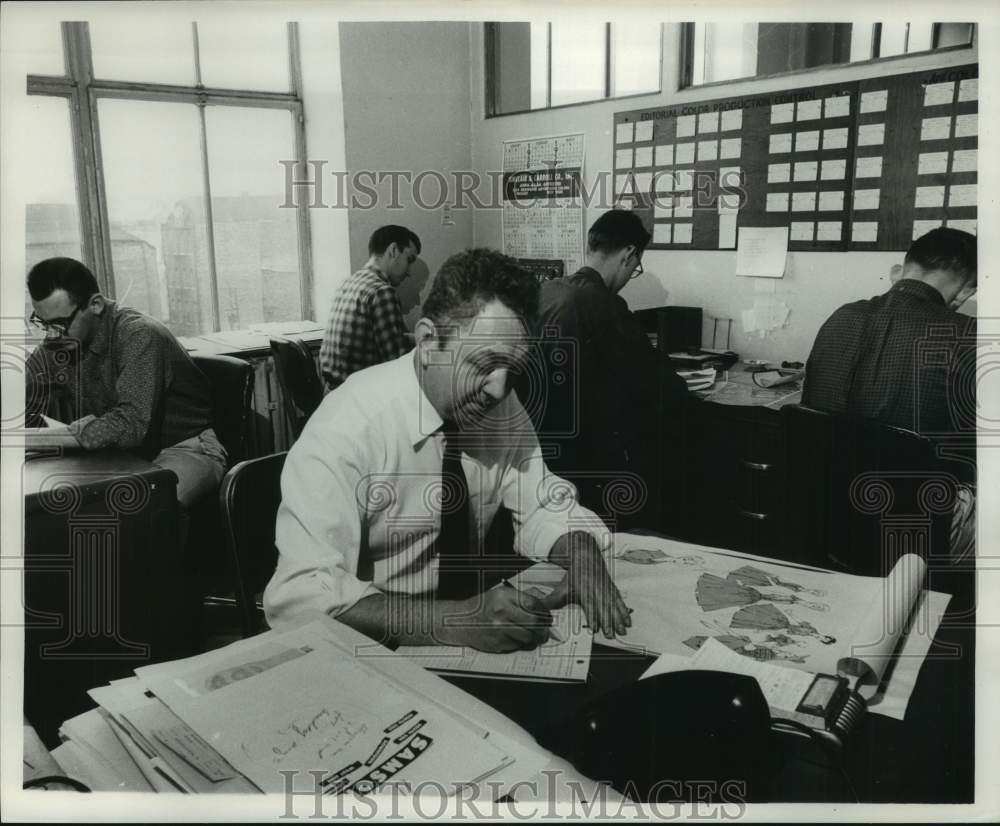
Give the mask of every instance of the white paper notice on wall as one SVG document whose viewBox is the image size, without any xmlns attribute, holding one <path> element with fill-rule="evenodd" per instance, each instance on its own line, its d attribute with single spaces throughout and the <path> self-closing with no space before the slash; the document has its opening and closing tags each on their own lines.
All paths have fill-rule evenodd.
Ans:
<svg viewBox="0 0 1000 826">
<path fill-rule="evenodd" d="M 654 184 L 655 192 L 660 193 L 668 193 L 674 191 L 675 181 L 675 173 L 671 170 L 659 170 L 654 173 Z"/>
<path fill-rule="evenodd" d="M 795 241 L 809 242 L 813 241 L 814 235 L 814 222 L 792 222 L 790 229 L 790 240 Z"/>
<path fill-rule="evenodd" d="M 634 124 L 630 122 L 628 123 L 619 123 L 616 128 L 616 143 L 621 144 L 633 142 L 634 128 Z"/>
<path fill-rule="evenodd" d="M 955 137 L 971 137 L 978 135 L 978 118 L 977 114 L 964 114 L 956 116 L 955 121 Z"/>
<path fill-rule="evenodd" d="M 718 143 L 715 139 L 708 141 L 698 141 L 698 161 L 713 161 L 717 159 L 718 155 Z"/>
<path fill-rule="evenodd" d="M 828 129 L 823 131 L 823 151 L 846 148 L 848 141 L 848 132 L 847 128 L 839 128 L 837 129 Z"/>
<path fill-rule="evenodd" d="M 822 212 L 825 211 L 841 211 L 844 206 L 844 191 L 820 191 L 819 198 L 818 210 Z"/>
<path fill-rule="evenodd" d="M 773 124 L 787 123 L 793 121 L 794 111 L 794 103 L 787 103 L 785 104 L 776 104 L 771 106 L 771 112 L 770 123 Z"/>
<path fill-rule="evenodd" d="M 961 102 L 973 101 L 978 100 L 978 78 L 971 78 L 960 81 L 958 99 Z"/>
<path fill-rule="evenodd" d="M 863 243 L 875 243 L 877 239 L 878 222 L 854 222 L 852 225 L 852 241 Z"/>
<path fill-rule="evenodd" d="M 673 206 L 671 201 L 668 199 L 657 199 L 654 203 L 654 219 L 668 219 L 672 217 Z"/>
<path fill-rule="evenodd" d="M 768 164 L 767 183 L 786 183 L 790 181 L 790 164 L 785 163 L 781 164 Z"/>
<path fill-rule="evenodd" d="M 794 164 L 794 181 L 798 182 L 809 181 L 815 181 L 817 177 L 817 163 L 814 161 L 809 161 L 805 162 L 798 162 Z"/>
<path fill-rule="evenodd" d="M 787 256 L 789 227 L 740 227 L 738 235 L 736 274 L 742 276 L 753 276 L 779 278 L 784 274 Z"/>
<path fill-rule="evenodd" d="M 796 118 L 799 121 L 819 119 L 821 115 L 822 100 L 814 100 L 810 101 L 801 101 L 797 103 Z"/>
<path fill-rule="evenodd" d="M 858 146 L 873 145 L 880 145 L 884 143 L 885 123 L 878 123 L 876 124 L 864 124 L 858 127 Z"/>
<path fill-rule="evenodd" d="M 968 172 L 977 171 L 978 165 L 978 154 L 976 149 L 970 149 L 966 150 L 958 150 L 954 151 L 952 159 L 952 172 Z"/>
<path fill-rule="evenodd" d="M 695 143 L 682 143 L 676 145 L 675 152 L 675 162 L 677 165 L 693 163 L 695 155 Z"/>
<path fill-rule="evenodd" d="M 817 241 L 840 241 L 842 236 L 842 223 L 839 221 L 820 221 L 817 225 Z"/>
<path fill-rule="evenodd" d="M 652 140 L 653 136 L 653 121 L 642 121 L 635 124 L 635 143 L 643 142 Z"/>
<path fill-rule="evenodd" d="M 948 207 L 964 207 L 977 205 L 977 184 L 967 184 L 965 185 L 953 185 L 949 187 Z"/>
<path fill-rule="evenodd" d="M 844 95 L 842 96 L 830 97 L 825 100 L 824 116 L 828 119 L 830 118 L 848 116 L 850 112 L 850 95 Z"/>
<path fill-rule="evenodd" d="M 865 190 L 855 190 L 854 195 L 854 210 L 873 210 L 878 209 L 880 197 L 880 189 L 867 189 Z"/>
<path fill-rule="evenodd" d="M 944 200 L 945 188 L 942 186 L 925 186 L 916 188 L 915 207 L 920 208 L 936 208 L 944 206 Z"/>
<path fill-rule="evenodd" d="M 738 213 L 740 204 L 740 193 L 720 193 L 718 197 L 717 210 L 720 215 Z"/>
<path fill-rule="evenodd" d="M 657 244 L 671 244 L 671 224 L 667 223 L 654 223 L 653 242 Z"/>
<path fill-rule="evenodd" d="M 918 157 L 918 175 L 943 174 L 947 172 L 948 152 L 934 152 L 932 153 L 921 153 Z"/>
<path fill-rule="evenodd" d="M 731 167 L 720 167 L 719 171 L 718 182 L 720 187 L 738 187 L 741 183 L 741 168 L 736 165 Z"/>
<path fill-rule="evenodd" d="M 690 137 L 695 135 L 696 129 L 696 116 L 692 115 L 678 117 L 676 121 L 676 133 L 677 137 Z"/>
<path fill-rule="evenodd" d="M 951 117 L 937 117 L 935 118 L 923 118 L 921 126 L 920 141 L 943 140 L 947 140 L 950 135 Z"/>
<path fill-rule="evenodd" d="M 783 154 L 792 152 L 792 135 L 789 133 L 770 134 L 769 143 L 769 150 L 770 154 Z"/>
<path fill-rule="evenodd" d="M 795 151 L 800 152 L 817 151 L 819 147 L 819 131 L 811 130 L 797 133 L 795 139 Z"/>
<path fill-rule="evenodd" d="M 787 212 L 789 203 L 789 194 L 786 192 L 782 193 L 767 193 L 766 200 L 766 212 Z"/>
<path fill-rule="evenodd" d="M 653 165 L 652 158 L 653 147 L 637 147 L 635 150 L 635 168 L 651 167 Z"/>
<path fill-rule="evenodd" d="M 617 169 L 630 169 L 633 165 L 633 151 L 630 147 L 626 149 L 618 149 L 616 152 L 615 165 Z"/>
<path fill-rule="evenodd" d="M 636 191 L 643 194 L 647 194 L 651 191 L 652 179 L 652 172 L 640 172 L 635 174 L 635 185 Z"/>
<path fill-rule="evenodd" d="M 977 221 L 973 219 L 949 219 L 947 222 L 948 227 L 961 230 L 975 235 L 977 231 Z"/>
<path fill-rule="evenodd" d="M 816 210 L 816 192 L 794 192 L 792 195 L 792 203 L 791 212 L 812 212 Z"/>
<path fill-rule="evenodd" d="M 887 108 L 888 90 L 879 90 L 877 91 L 866 92 L 861 95 L 860 113 L 864 113 L 883 111 Z"/>
<path fill-rule="evenodd" d="M 925 85 L 924 106 L 949 105 L 954 101 L 955 85 L 954 81 L 950 81 L 942 83 L 931 84 Z"/>
<path fill-rule="evenodd" d="M 709 112 L 698 115 L 698 134 L 708 134 L 717 132 L 719 127 L 719 112 Z"/>
<path fill-rule="evenodd" d="M 856 158 L 856 178 L 876 178 L 881 177 L 883 163 L 882 156 L 867 156 Z"/>
<path fill-rule="evenodd" d="M 835 159 L 831 160 L 826 160 L 822 161 L 822 172 L 821 176 L 822 180 L 843 180 L 846 176 L 846 160 L 842 159 Z"/>
<path fill-rule="evenodd" d="M 674 206 L 674 218 L 691 218 L 693 215 L 693 200 L 691 196 L 683 196 L 676 198 Z"/>
<path fill-rule="evenodd" d="M 720 158 L 727 159 L 739 158 L 741 154 L 741 139 L 737 138 L 728 138 L 720 141 Z"/>
<path fill-rule="evenodd" d="M 675 244 L 691 243 L 692 237 L 693 224 L 689 223 L 678 223 L 674 225 L 673 240 Z"/>
<path fill-rule="evenodd" d="M 738 130 L 742 128 L 743 116 L 743 110 L 740 108 L 722 112 L 721 117 L 721 130 L 724 132 Z"/>
<path fill-rule="evenodd" d="M 694 181 L 694 170 L 688 169 L 674 171 L 674 179 L 675 189 L 680 192 L 692 190 Z"/>
</svg>

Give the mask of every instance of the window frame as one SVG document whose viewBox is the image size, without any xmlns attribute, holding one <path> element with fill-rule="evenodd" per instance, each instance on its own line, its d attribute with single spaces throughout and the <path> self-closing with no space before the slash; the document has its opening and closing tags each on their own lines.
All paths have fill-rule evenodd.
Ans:
<svg viewBox="0 0 1000 826">
<path fill-rule="evenodd" d="M 484 46 L 483 50 L 484 64 L 484 118 L 487 119 L 562 109 L 605 102 L 611 100 L 624 100 L 662 94 L 663 87 L 664 50 L 663 46 L 664 24 L 660 23 L 660 44 L 657 77 L 657 89 L 625 95 L 612 95 L 610 91 L 614 83 L 613 22 L 605 21 L 604 44 L 604 97 L 583 101 L 552 105 L 552 22 L 547 22 L 546 106 L 506 112 L 496 112 L 498 101 L 496 78 L 496 40 L 500 21 L 489 21 L 483 23 Z"/>
<path fill-rule="evenodd" d="M 197 23 L 192 22 L 192 35 L 195 48 L 195 85 L 189 86 L 137 81 L 103 80 L 94 78 L 88 22 L 61 22 L 65 74 L 61 76 L 28 74 L 27 94 L 65 98 L 70 108 L 70 124 L 74 158 L 76 197 L 80 223 L 82 258 L 94 273 L 102 293 L 112 299 L 116 296 L 109 216 L 103 170 L 97 102 L 103 98 L 155 102 L 189 103 L 198 106 L 203 188 L 214 331 L 221 331 L 218 283 L 205 111 L 208 105 L 287 110 L 293 116 L 293 160 L 302 164 L 307 157 L 298 30 L 297 23 L 287 22 L 290 92 L 273 92 L 207 87 L 200 83 Z M 313 319 L 313 270 L 308 203 L 301 202 L 296 205 L 301 315 L 302 319 Z"/>
<path fill-rule="evenodd" d="M 692 22 L 680 23 L 678 87 L 676 91 L 709 88 L 768 79 L 794 76 L 812 72 L 842 69 L 847 67 L 866 66 L 902 60 L 920 55 L 941 54 L 961 50 L 972 50 L 978 42 L 978 23 L 973 23 L 972 39 L 970 43 L 882 57 L 873 56 L 865 60 L 847 62 L 787 71 L 714 81 L 697 84 L 692 83 L 693 78 L 695 29 L 696 23 Z M 882 23 L 873 23 L 872 53 L 877 53 L 880 47 Z M 933 28 L 932 43 L 937 41 L 940 35 L 940 23 L 935 23 Z"/>
</svg>

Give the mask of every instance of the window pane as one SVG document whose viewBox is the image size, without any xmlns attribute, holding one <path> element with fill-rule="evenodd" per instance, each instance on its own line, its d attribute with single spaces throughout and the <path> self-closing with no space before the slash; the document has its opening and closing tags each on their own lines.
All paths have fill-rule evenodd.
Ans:
<svg viewBox="0 0 1000 826">
<path fill-rule="evenodd" d="M 881 57 L 888 57 L 905 53 L 905 48 L 906 32 L 908 24 L 904 23 L 882 23 L 879 55 Z"/>
<path fill-rule="evenodd" d="M 972 43 L 974 24 L 968 23 L 940 23 L 939 26 L 937 47 L 942 48 L 959 45 L 968 45 Z"/>
<path fill-rule="evenodd" d="M 33 74 L 56 76 L 65 76 L 65 70 L 60 23 L 56 20 L 33 19 L 32 8 L 12 6 L 5 15 L 3 45 L 5 63 L 14 75 Z"/>
<path fill-rule="evenodd" d="M 751 76 L 756 73 L 758 40 L 758 28 L 757 24 L 729 23 L 724 24 L 714 23 L 704 25 L 704 74 L 705 82 L 713 82 Z"/>
<path fill-rule="evenodd" d="M 531 51 L 530 56 L 531 108 L 535 109 L 547 107 L 548 89 L 548 23 L 530 23 L 530 33 Z"/>
<path fill-rule="evenodd" d="M 851 62 L 870 60 L 872 57 L 873 31 L 874 28 L 872 24 L 852 24 L 851 31 L 850 58 Z"/>
<path fill-rule="evenodd" d="M 658 91 L 660 87 L 661 55 L 661 26 L 647 24 L 617 23 L 612 25 L 613 51 L 615 62 L 613 76 L 613 95 L 619 96 Z"/>
<path fill-rule="evenodd" d="M 198 22 L 198 35 L 202 82 L 206 87 L 231 88 L 287 92 L 290 88 L 289 71 L 288 32 L 287 25 L 282 23 L 248 20 L 244 14 L 241 19 L 220 23 Z"/>
<path fill-rule="evenodd" d="M 285 168 L 278 161 L 294 159 L 294 139 L 292 114 L 285 110 L 267 110 L 212 106 L 206 111 L 216 264 L 222 329 L 244 329 L 261 322 L 297 320 L 301 318 L 301 295 L 297 237 L 296 209 L 279 207 L 284 201 Z"/>
<path fill-rule="evenodd" d="M 28 126 L 12 139 L 17 142 L 5 147 L 5 151 L 18 158 L 21 169 L 31 170 L 30 174 L 22 174 L 16 183 L 18 190 L 25 192 L 26 272 L 38 262 L 51 257 L 64 256 L 82 260 L 80 225 L 76 196 L 69 102 L 64 98 L 33 96 L 28 99 Z M 26 314 L 31 315 L 30 300 L 26 297 Z M 36 139 L 40 135 L 46 136 L 44 141 Z"/>
<path fill-rule="evenodd" d="M 933 23 L 909 23 L 909 34 L 907 42 L 907 53 L 911 53 L 932 50 L 932 45 Z"/>
<path fill-rule="evenodd" d="M 572 23 L 554 22 L 552 26 L 552 79 L 551 102 L 553 106 L 578 102 L 604 99 L 605 81 L 606 45 L 605 41 L 606 23 Z"/>
<path fill-rule="evenodd" d="M 138 16 L 132 20 L 92 22 L 89 27 L 95 79 L 125 80 L 164 83 L 189 86 L 195 83 L 193 36 L 192 25 L 187 22 L 158 19 L 154 25 Z"/>
<path fill-rule="evenodd" d="M 196 106 L 188 104 L 113 100 L 101 100 L 98 105 L 117 300 L 163 320 L 176 335 L 193 335 L 212 330 L 213 319 L 200 152 L 200 133 Z"/>
</svg>

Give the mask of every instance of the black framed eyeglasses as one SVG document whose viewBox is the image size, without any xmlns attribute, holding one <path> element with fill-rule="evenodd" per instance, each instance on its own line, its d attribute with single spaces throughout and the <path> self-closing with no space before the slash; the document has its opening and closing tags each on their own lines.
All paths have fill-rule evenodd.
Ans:
<svg viewBox="0 0 1000 826">
<path fill-rule="evenodd" d="M 47 333 L 52 332 L 61 335 L 66 335 L 75 318 L 83 307 L 79 304 L 70 315 L 66 317 L 46 320 L 41 319 L 34 311 L 29 318 L 30 323 L 40 330 Z"/>
<path fill-rule="evenodd" d="M 640 256 L 636 267 L 634 271 L 630 274 L 630 279 L 636 278 L 640 276 L 644 273 L 641 256 Z"/>
</svg>

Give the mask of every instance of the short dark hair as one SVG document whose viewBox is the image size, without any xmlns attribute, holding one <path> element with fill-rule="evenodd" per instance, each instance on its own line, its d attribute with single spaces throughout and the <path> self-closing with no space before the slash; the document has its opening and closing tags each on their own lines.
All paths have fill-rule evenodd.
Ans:
<svg viewBox="0 0 1000 826">
<path fill-rule="evenodd" d="M 436 276 L 422 310 L 424 316 L 439 324 L 455 319 L 475 316 L 484 305 L 495 299 L 501 302 L 524 319 L 529 326 L 533 325 L 538 313 L 540 288 L 537 278 L 512 258 L 492 249 L 478 248 L 464 251 L 451 256 L 443 263 Z"/>
<path fill-rule="evenodd" d="M 30 271 L 27 278 L 27 286 L 32 299 L 38 301 L 46 299 L 57 289 L 64 289 L 77 305 L 82 305 L 100 291 L 97 281 L 90 269 L 77 260 L 66 257 L 54 257 L 38 262 Z"/>
<path fill-rule="evenodd" d="M 928 232 L 913 242 L 904 259 L 904 266 L 914 264 L 926 271 L 937 270 L 950 271 L 970 284 L 977 284 L 977 238 L 973 234 L 950 227 L 939 227 Z"/>
<path fill-rule="evenodd" d="M 395 225 L 386 225 L 375 230 L 369 239 L 368 248 L 369 255 L 382 255 L 392 243 L 396 244 L 399 250 L 403 251 L 408 245 L 412 243 L 417 253 L 421 253 L 421 244 L 417 235 L 406 227 Z"/>
<path fill-rule="evenodd" d="M 588 247 L 591 252 L 614 253 L 628 246 L 635 245 L 640 253 L 645 249 L 651 237 L 637 214 L 628 210 L 612 209 L 599 217 L 592 225 L 588 233 Z"/>
</svg>

